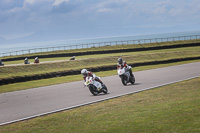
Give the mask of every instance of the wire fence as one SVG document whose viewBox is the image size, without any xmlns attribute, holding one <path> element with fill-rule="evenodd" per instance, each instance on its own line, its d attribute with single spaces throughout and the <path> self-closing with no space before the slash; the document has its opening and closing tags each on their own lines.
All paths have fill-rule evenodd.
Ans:
<svg viewBox="0 0 200 133">
<path fill-rule="evenodd" d="M 192 35 L 188 36 L 179 36 L 175 37 L 157 38 L 146 39 L 130 40 L 119 41 L 103 42 L 94 43 L 80 44 L 76 45 L 62 46 L 53 47 L 39 48 L 30 49 L 14 51 L 10 52 L 0 53 L 0 57 L 11 56 L 15 56 L 19 55 L 30 54 L 42 52 L 48 52 L 57 51 L 66 50 L 77 49 L 90 48 L 94 47 L 109 46 L 119 45 L 132 44 L 137 44 L 154 43 L 165 42 L 174 41 L 189 40 L 200 39 L 200 35 Z"/>
</svg>

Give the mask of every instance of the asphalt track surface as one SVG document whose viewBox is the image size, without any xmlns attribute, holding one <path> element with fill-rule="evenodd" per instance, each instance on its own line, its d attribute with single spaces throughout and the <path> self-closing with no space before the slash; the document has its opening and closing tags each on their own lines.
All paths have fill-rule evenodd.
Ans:
<svg viewBox="0 0 200 133">
<path fill-rule="evenodd" d="M 35 88 L 26 90 L 4 93 L 0 94 L 0 125 L 3 125 L 15 122 L 32 118 L 48 114 L 57 112 L 92 103 L 113 98 L 132 93 L 134 93 L 146 90 L 165 85 L 188 79 L 194 78 L 200 76 L 200 62 L 192 63 L 162 68 L 135 72 L 134 74 L 136 78 L 136 82 L 134 85 L 128 84 L 127 86 L 123 86 L 120 79 L 117 75 L 113 76 L 105 77 L 101 78 L 108 88 L 109 94 L 104 95 L 104 94 L 97 96 L 93 96 L 89 91 L 87 87 L 83 87 L 83 81 L 61 84 L 44 87 Z"/>
</svg>

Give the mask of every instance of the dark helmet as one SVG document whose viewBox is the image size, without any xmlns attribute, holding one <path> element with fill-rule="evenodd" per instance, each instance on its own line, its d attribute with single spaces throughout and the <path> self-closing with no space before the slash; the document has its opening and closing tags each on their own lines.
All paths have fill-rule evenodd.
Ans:
<svg viewBox="0 0 200 133">
<path fill-rule="evenodd" d="M 118 63 L 121 64 L 122 64 L 123 60 L 122 58 L 118 58 Z"/>
</svg>

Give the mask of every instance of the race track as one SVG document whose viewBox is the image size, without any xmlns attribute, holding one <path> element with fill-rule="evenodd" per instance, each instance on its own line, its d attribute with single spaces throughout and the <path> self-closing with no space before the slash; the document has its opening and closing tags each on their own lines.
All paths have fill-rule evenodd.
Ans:
<svg viewBox="0 0 200 133">
<path fill-rule="evenodd" d="M 131 85 L 123 86 L 120 79 L 117 75 L 102 78 L 108 89 L 109 93 L 108 95 L 93 96 L 89 91 L 87 87 L 84 88 L 83 81 L 61 84 L 44 87 L 36 88 L 26 90 L 4 93 L 0 94 L 0 125 L 2 125 L 22 120 L 32 118 L 43 115 L 72 108 L 78 106 L 112 98 L 131 93 L 138 92 L 144 90 L 149 89 L 168 84 L 200 76 L 200 62 L 196 62 L 198 63 L 193 63 L 181 65 L 162 68 L 136 72 L 134 74 L 136 78 L 136 82 L 135 85 Z"/>
</svg>

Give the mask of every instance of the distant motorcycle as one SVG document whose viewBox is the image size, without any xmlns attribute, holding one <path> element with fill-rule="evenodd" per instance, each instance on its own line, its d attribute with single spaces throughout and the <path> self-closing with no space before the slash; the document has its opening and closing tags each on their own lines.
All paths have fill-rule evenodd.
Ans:
<svg viewBox="0 0 200 133">
<path fill-rule="evenodd" d="M 39 63 L 39 59 L 40 58 L 36 57 L 34 63 Z"/>
<path fill-rule="evenodd" d="M 0 58 L 0 66 L 4 66 L 4 64 L 2 60 Z"/>
<path fill-rule="evenodd" d="M 74 55 L 71 59 L 70 57 L 70 60 L 75 60 L 75 56 Z"/>
<path fill-rule="evenodd" d="M 121 80 L 123 84 L 124 85 L 128 85 L 126 84 L 130 82 L 132 84 L 136 83 L 135 82 L 135 78 L 133 74 L 133 77 L 131 76 L 129 70 L 125 67 L 121 68 L 120 67 L 117 71 L 118 74 L 121 79 Z"/>
<path fill-rule="evenodd" d="M 98 95 L 98 94 L 103 92 L 105 94 L 109 93 L 108 92 L 108 91 L 107 87 L 103 84 L 103 85 L 99 82 L 93 79 L 93 77 L 86 77 L 86 82 L 84 83 L 86 87 L 87 86 L 88 87 L 90 91 L 94 96 Z"/>
<path fill-rule="evenodd" d="M 24 64 L 30 64 L 29 60 L 26 58 L 25 57 Z"/>
</svg>

